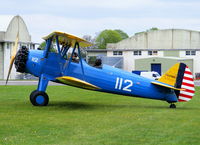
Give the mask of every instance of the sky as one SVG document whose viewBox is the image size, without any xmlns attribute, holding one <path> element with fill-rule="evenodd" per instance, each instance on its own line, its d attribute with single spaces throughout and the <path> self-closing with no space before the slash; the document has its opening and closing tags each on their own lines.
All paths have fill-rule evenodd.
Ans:
<svg viewBox="0 0 200 145">
<path fill-rule="evenodd" d="M 29 32 L 32 37 L 32 41 L 39 43 L 43 41 L 41 38 L 56 30 L 62 31 L 76 35 L 80 37 L 84 35 L 88 35 L 95 36 L 105 29 L 120 29 L 127 33 L 129 36 L 133 36 L 137 32 L 145 31 L 153 27 L 156 27 L 160 29 L 186 29 L 200 31 L 200 14 L 199 10 L 200 6 L 200 0 L 34 0 L 30 1 L 24 0 L 1 0 L 0 11 L 0 24 L 5 26 L 8 20 L 9 19 L 16 15 L 20 15 L 24 20 L 28 28 Z"/>
</svg>

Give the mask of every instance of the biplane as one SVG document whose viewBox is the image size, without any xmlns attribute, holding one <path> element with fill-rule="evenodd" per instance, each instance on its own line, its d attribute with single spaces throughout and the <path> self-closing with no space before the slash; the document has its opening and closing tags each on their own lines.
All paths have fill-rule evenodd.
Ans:
<svg viewBox="0 0 200 145">
<path fill-rule="evenodd" d="M 31 74 L 39 78 L 37 89 L 30 94 L 30 102 L 35 106 L 48 106 L 49 98 L 46 91 L 49 81 L 95 91 L 105 92 L 110 93 L 129 96 L 153 99 L 166 101 L 170 104 L 170 108 L 176 108 L 175 102 L 186 102 L 192 99 L 195 92 L 193 76 L 189 68 L 183 63 L 178 63 L 173 66 L 157 80 L 151 80 L 147 78 L 106 65 L 102 63 L 99 59 L 94 66 L 89 65 L 81 56 L 81 49 L 93 45 L 89 42 L 76 36 L 69 34 L 55 31 L 43 38 L 46 42 L 45 50 L 28 50 L 24 45 L 16 52 L 17 46 L 15 46 L 13 50 L 9 71 L 6 83 L 7 83 L 13 63 L 14 63 L 17 71 L 18 72 Z M 14 43 L 17 45 L 18 42 Z"/>
</svg>

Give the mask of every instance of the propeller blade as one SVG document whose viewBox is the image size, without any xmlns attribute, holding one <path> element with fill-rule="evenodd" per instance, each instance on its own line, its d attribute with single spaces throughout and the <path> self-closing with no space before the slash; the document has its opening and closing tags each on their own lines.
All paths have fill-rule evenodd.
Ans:
<svg viewBox="0 0 200 145">
<path fill-rule="evenodd" d="M 14 47 L 12 49 L 12 54 L 9 67 L 8 73 L 6 81 L 6 86 L 11 72 L 12 68 L 15 58 L 17 51 L 18 44 L 19 40 L 19 34 L 18 32 L 15 42 Z"/>
</svg>

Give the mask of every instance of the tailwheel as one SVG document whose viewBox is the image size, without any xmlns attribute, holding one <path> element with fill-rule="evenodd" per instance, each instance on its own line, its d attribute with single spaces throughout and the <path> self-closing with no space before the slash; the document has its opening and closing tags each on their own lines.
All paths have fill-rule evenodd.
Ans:
<svg viewBox="0 0 200 145">
<path fill-rule="evenodd" d="M 32 105 L 37 106 L 44 106 L 48 105 L 49 99 L 48 95 L 44 92 L 35 90 L 36 91 L 33 91 L 30 95 L 30 100 L 32 104 Z"/>
<path fill-rule="evenodd" d="M 176 108 L 176 105 L 174 104 L 170 104 L 170 106 L 168 107 L 172 108 Z"/>
</svg>

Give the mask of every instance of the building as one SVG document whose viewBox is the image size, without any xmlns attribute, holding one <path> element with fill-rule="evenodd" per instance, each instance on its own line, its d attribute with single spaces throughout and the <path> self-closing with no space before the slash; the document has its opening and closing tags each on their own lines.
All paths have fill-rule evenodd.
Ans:
<svg viewBox="0 0 200 145">
<path fill-rule="evenodd" d="M 12 47 L 13 47 L 17 36 L 18 30 L 19 32 L 19 47 L 18 49 L 23 45 L 28 47 L 30 49 L 35 49 L 35 45 L 32 41 L 31 43 L 31 37 L 29 33 L 26 25 L 23 19 L 19 16 L 14 16 L 11 20 L 7 20 L 9 21 L 7 26 L 1 27 L 2 26 L 6 24 L 0 24 L 0 79 L 6 79 L 9 67 L 10 60 Z M 16 79 L 19 73 L 16 72 L 15 67 L 13 67 L 10 77 L 10 79 Z M 6 29 L 4 28 L 7 27 Z M 2 23 L 1 21 L 0 23 Z M 5 21 L 4 23 L 6 23 Z"/>
<path fill-rule="evenodd" d="M 123 57 L 123 69 L 129 71 L 135 70 L 139 70 L 156 71 L 162 74 L 168 70 L 172 65 L 178 62 L 183 62 L 188 65 L 195 75 L 199 75 L 200 73 L 200 32 L 198 31 L 187 30 L 177 29 L 168 29 L 164 30 L 153 30 L 151 31 L 138 33 L 131 37 L 123 40 L 117 43 L 113 43 L 107 44 L 107 57 Z"/>
</svg>

